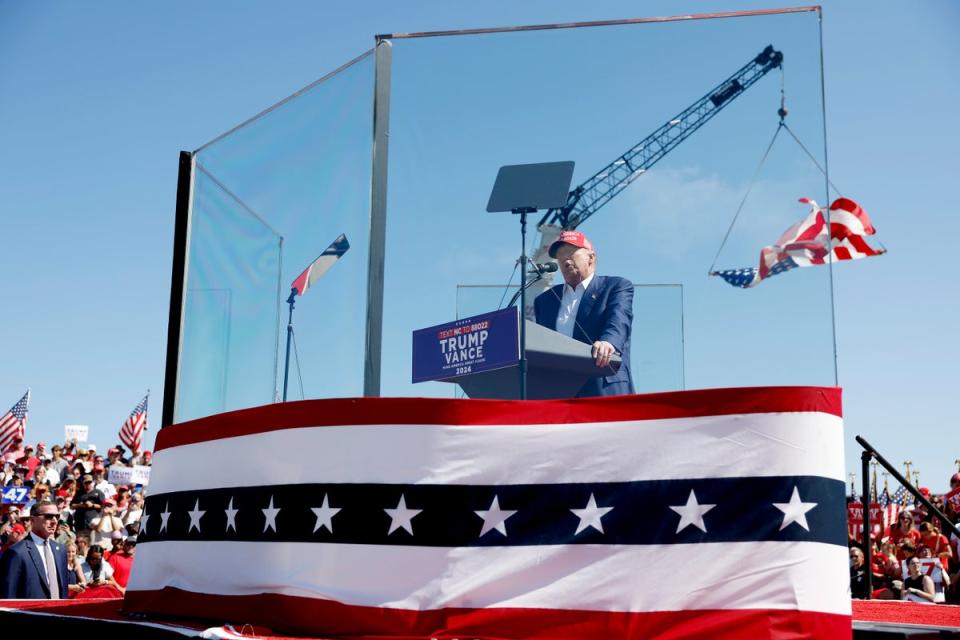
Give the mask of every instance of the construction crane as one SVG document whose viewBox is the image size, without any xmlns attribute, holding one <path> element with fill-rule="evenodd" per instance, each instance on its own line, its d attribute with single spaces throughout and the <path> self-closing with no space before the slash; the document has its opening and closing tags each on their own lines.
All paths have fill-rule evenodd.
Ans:
<svg viewBox="0 0 960 640">
<path fill-rule="evenodd" d="M 738 96 L 773 69 L 782 67 L 783 55 L 769 44 L 761 53 L 705 95 L 574 189 L 569 192 L 567 203 L 561 208 L 548 210 L 538 225 L 543 236 L 556 236 L 560 229 L 571 230 L 578 227 L 668 153 L 711 119 Z"/>
</svg>

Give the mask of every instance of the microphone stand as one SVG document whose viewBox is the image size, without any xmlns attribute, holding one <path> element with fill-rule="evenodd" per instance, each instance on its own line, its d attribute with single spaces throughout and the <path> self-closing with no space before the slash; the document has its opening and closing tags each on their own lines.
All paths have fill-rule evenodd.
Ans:
<svg viewBox="0 0 960 640">
<path fill-rule="evenodd" d="M 528 288 L 539 281 L 543 280 L 545 274 L 536 263 L 530 263 L 534 266 L 534 270 L 529 273 L 532 274 L 536 274 L 537 277 L 522 284 L 521 289 L 514 294 L 506 306 L 509 307 L 513 305 L 521 295 L 521 291 Z M 524 308 L 523 312 L 525 312 Z"/>
</svg>

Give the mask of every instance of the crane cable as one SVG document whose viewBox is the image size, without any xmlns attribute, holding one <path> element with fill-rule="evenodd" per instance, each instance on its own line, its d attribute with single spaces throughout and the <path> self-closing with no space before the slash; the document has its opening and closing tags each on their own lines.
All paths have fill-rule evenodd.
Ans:
<svg viewBox="0 0 960 640">
<path fill-rule="evenodd" d="M 829 184 L 840 197 L 842 193 L 830 180 L 825 170 L 789 126 L 785 120 L 787 113 L 785 97 L 785 74 L 781 65 L 780 70 L 781 79 L 780 98 L 780 107 L 777 112 L 780 118 L 778 125 L 753 175 L 746 191 L 737 209 L 708 271 L 708 275 L 712 275 L 720 255 L 752 190 L 774 144 L 781 130 L 786 130 L 793 139 L 806 154 L 811 161 L 824 176 Z M 885 250 L 882 244 L 878 239 L 878 244 Z"/>
</svg>

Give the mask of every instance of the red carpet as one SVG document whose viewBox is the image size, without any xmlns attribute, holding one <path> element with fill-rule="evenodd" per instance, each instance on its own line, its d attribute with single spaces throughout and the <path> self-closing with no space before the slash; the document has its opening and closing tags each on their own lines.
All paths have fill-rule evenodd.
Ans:
<svg viewBox="0 0 960 640">
<path fill-rule="evenodd" d="M 855 622 L 864 621 L 900 624 L 925 625 L 960 629 L 960 606 L 942 605 L 927 605 L 901 601 L 893 601 L 879 600 L 867 601 L 853 600 L 853 618 Z"/>
</svg>

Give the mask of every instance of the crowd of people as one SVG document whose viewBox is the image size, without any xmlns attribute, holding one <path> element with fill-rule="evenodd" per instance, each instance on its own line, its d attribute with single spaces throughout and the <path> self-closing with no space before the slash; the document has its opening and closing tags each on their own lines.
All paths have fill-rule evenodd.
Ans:
<svg viewBox="0 0 960 640">
<path fill-rule="evenodd" d="M 960 538 L 946 527 L 940 518 L 920 501 L 913 505 L 884 510 L 891 516 L 879 535 L 875 531 L 869 535 L 871 556 L 868 569 L 862 546 L 862 531 L 850 530 L 850 585 L 852 598 L 899 599 L 922 603 L 960 604 Z M 960 472 L 950 478 L 950 492 L 943 495 L 933 495 L 924 487 L 919 492 L 955 526 L 960 527 L 960 510 L 952 492 L 960 489 Z M 872 580 L 872 590 L 868 591 L 868 570 Z"/>
<path fill-rule="evenodd" d="M 18 438 L 2 455 L 3 468 L 0 472 L 0 487 L 6 488 L 4 503 L 0 512 L 0 598 L 42 598 L 59 597 L 120 597 L 126 588 L 136 549 L 139 524 L 145 498 L 145 488 L 140 485 L 113 484 L 108 481 L 111 466 L 151 465 L 151 451 L 128 453 L 120 443 L 101 455 L 93 444 L 82 448 L 75 442 L 53 445 L 49 451 L 43 441 L 32 447 Z M 47 572 L 48 580 L 32 579 L 24 567 L 34 552 Z"/>
</svg>

